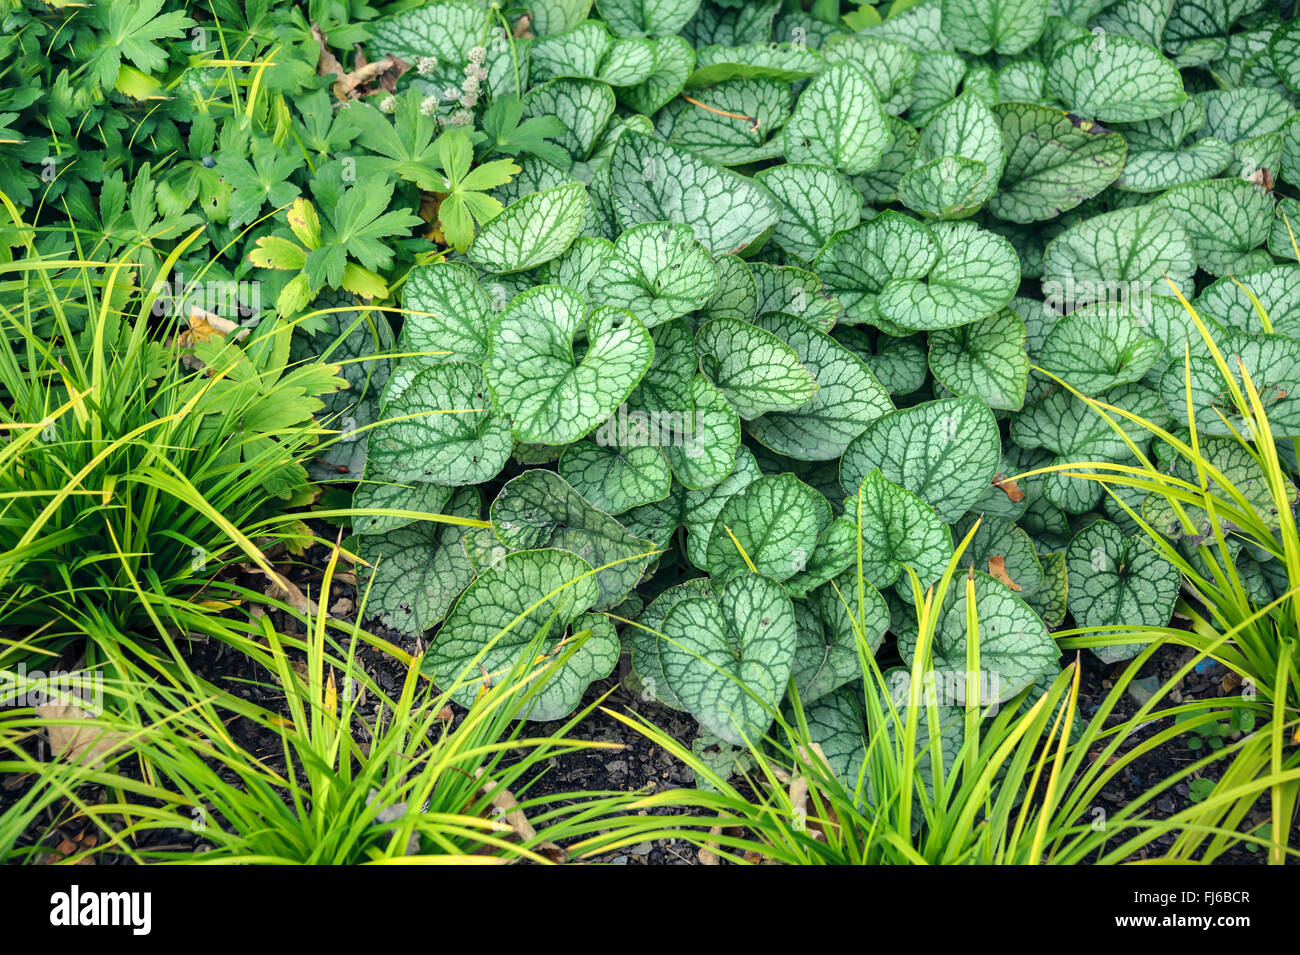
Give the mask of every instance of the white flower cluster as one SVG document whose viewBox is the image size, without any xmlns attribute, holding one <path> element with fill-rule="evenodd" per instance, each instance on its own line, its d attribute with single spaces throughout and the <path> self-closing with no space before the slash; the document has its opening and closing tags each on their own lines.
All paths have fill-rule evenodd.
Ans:
<svg viewBox="0 0 1300 955">
<path fill-rule="evenodd" d="M 439 61 L 436 56 L 422 56 L 417 58 L 416 67 L 418 75 L 426 77 L 432 75 L 437 69 Z"/>
</svg>

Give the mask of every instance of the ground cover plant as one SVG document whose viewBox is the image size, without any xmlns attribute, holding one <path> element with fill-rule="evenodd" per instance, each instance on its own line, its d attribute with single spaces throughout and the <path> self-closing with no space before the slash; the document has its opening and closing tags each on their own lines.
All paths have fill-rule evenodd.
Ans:
<svg viewBox="0 0 1300 955">
<path fill-rule="evenodd" d="M 646 702 L 685 712 L 701 727 L 692 758 L 716 767 L 780 760 L 820 773 L 807 753 L 883 752 L 885 736 L 917 725 L 879 695 L 885 679 L 927 680 L 962 730 L 959 787 L 911 812 L 920 771 L 904 745 L 903 769 L 866 776 L 833 757 L 841 833 L 866 800 L 892 806 L 893 861 L 1119 861 L 1125 854 L 1078 819 L 1094 786 L 1084 750 L 1130 733 L 1073 717 L 1074 650 L 1117 666 L 1180 643 L 1234 671 L 1247 691 L 1224 702 L 1245 739 L 1216 747 L 1197 768 L 1224 774 L 1175 854 L 1208 861 L 1243 839 L 1286 861 L 1296 808 L 1297 442 L 1300 437 L 1300 32 L 1291 2 L 897 0 L 880 6 L 786 0 L 310 2 L 294 4 L 114 0 L 77 7 L 8 3 L 0 49 L 0 187 L 10 206 L 3 233 L 0 488 L 0 621 L 8 657 L 77 652 L 83 632 L 162 639 L 200 596 L 231 598 L 202 612 L 246 613 L 226 572 L 339 531 L 375 640 L 419 642 L 418 674 L 464 708 L 531 663 L 548 664 L 516 715 L 536 722 L 567 719 L 614 672 Z M 963 799 L 995 799 L 982 770 L 1071 767 L 1044 809 L 1041 788 L 1004 788 L 1003 820 L 1049 819 L 1058 842 L 1017 825 L 1010 845 L 942 843 Z M 1214 716 L 1195 705 L 1160 712 L 1169 741 L 1214 738 Z M 807 844 L 761 828 L 735 843 L 801 862 Z M 1268 830 L 1236 831 L 1267 792 Z M 282 588 L 291 611 L 314 621 L 320 608 Z M 732 790 L 712 811 L 756 804 Z M 858 845 L 835 859 L 887 861 Z M 118 487 L 138 495 L 101 517 Z"/>
</svg>

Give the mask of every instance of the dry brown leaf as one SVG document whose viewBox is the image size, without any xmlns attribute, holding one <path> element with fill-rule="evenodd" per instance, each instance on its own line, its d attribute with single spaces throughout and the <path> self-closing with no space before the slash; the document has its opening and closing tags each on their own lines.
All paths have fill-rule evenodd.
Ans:
<svg viewBox="0 0 1300 955">
<path fill-rule="evenodd" d="M 72 761 L 81 759 L 87 766 L 102 767 L 105 758 L 114 752 L 126 738 L 125 734 L 89 722 L 92 718 L 88 712 L 79 706 L 50 703 L 34 706 L 34 713 L 40 719 L 74 720 L 83 724 L 51 724 L 46 727 L 47 738 L 54 758 Z"/>
<path fill-rule="evenodd" d="M 993 485 L 1004 492 L 1012 503 L 1018 503 L 1024 500 L 1026 496 L 1025 492 L 1021 489 L 1016 481 L 1005 476 L 1000 473 L 996 473 L 993 480 Z"/>
<path fill-rule="evenodd" d="M 253 574 L 260 574 L 268 579 L 269 584 L 263 592 L 268 596 L 282 596 L 285 601 L 298 612 L 316 615 L 319 611 L 318 605 L 312 601 L 291 581 L 274 570 L 268 571 L 261 567 L 250 563 L 242 563 L 238 566 L 246 572 Z"/>
<path fill-rule="evenodd" d="M 394 56 L 386 56 L 375 62 L 368 63 L 358 47 L 357 66 L 349 73 L 328 47 L 327 37 L 317 24 L 313 24 L 312 32 L 320 48 L 320 57 L 318 63 L 318 75 L 325 76 L 335 75 L 339 77 L 331 88 L 340 102 L 358 98 L 370 91 L 363 88 L 367 84 L 390 71 L 397 70 L 393 81 L 410 67 Z"/>
<path fill-rule="evenodd" d="M 497 789 L 489 796 L 495 811 L 494 815 L 507 824 L 518 839 L 524 841 L 535 839 L 538 834 L 523 812 L 518 807 L 518 803 L 512 793 L 502 787 Z M 537 847 L 537 851 L 552 862 L 563 863 L 567 861 L 567 851 L 552 841 L 544 841 Z M 485 768 L 480 767 L 475 771 L 476 778 L 481 778 Z M 489 790 L 486 786 L 479 790 L 479 795 L 489 795 Z"/>
<path fill-rule="evenodd" d="M 514 37 L 518 39 L 535 39 L 534 35 L 531 29 L 531 15 L 525 14 L 519 18 L 514 27 L 513 32 Z"/>
<path fill-rule="evenodd" d="M 990 574 L 1012 590 L 1018 592 L 1023 588 L 1015 582 L 1008 574 L 1005 567 L 1005 557 L 1002 555 L 993 555 L 988 558 L 988 569 Z"/>
<path fill-rule="evenodd" d="M 706 842 L 705 846 L 700 848 L 697 853 L 698 862 L 702 865 L 715 866 L 720 864 L 720 859 L 716 852 L 712 849 L 707 847 L 715 844 Z M 715 836 L 720 835 L 722 831 L 722 827 L 716 826 L 709 829 L 709 834 Z"/>
</svg>

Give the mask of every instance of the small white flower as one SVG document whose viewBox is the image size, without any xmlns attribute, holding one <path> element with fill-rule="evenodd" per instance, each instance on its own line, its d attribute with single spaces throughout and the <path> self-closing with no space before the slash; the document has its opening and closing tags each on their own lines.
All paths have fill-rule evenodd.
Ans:
<svg viewBox="0 0 1300 955">
<path fill-rule="evenodd" d="M 477 78 L 480 82 L 487 79 L 488 73 L 486 69 L 481 66 L 472 65 L 469 71 L 469 75 Z"/>
<path fill-rule="evenodd" d="M 469 109 L 475 107 L 478 101 L 478 93 L 467 93 L 462 94 L 460 98 L 460 105 L 465 108 Z"/>
<path fill-rule="evenodd" d="M 434 56 L 422 56 L 417 59 L 417 71 L 420 76 L 430 76 L 435 72 L 438 66 L 438 59 Z"/>
<path fill-rule="evenodd" d="M 472 125 L 474 117 L 472 113 L 467 109 L 462 108 L 455 111 L 447 118 L 446 123 L 449 127 L 456 127 Z"/>
<path fill-rule="evenodd" d="M 438 97 L 435 95 L 428 95 L 421 101 L 420 110 L 421 114 L 425 116 L 430 116 L 436 113 L 438 106 Z"/>
<path fill-rule="evenodd" d="M 461 90 L 466 94 L 477 94 L 480 87 L 480 80 L 474 76 L 467 76 L 461 85 Z"/>
<path fill-rule="evenodd" d="M 395 96 L 388 94 L 379 104 L 379 108 L 383 113 L 390 114 L 396 110 L 397 102 Z"/>
<path fill-rule="evenodd" d="M 444 100 L 453 101 L 459 97 L 461 90 L 454 86 L 446 86 L 442 92 L 442 97 Z"/>
<path fill-rule="evenodd" d="M 484 63 L 486 59 L 486 48 L 479 46 L 472 48 L 469 52 L 469 59 L 472 64 L 480 65 Z"/>
</svg>

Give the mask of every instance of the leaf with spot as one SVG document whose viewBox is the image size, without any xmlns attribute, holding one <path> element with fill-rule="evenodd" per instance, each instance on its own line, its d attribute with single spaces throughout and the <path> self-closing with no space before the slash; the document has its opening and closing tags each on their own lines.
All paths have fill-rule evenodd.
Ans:
<svg viewBox="0 0 1300 955">
<path fill-rule="evenodd" d="M 535 287 L 519 295 L 493 324 L 485 369 L 497 411 L 511 420 L 514 433 L 524 442 L 558 445 L 580 439 L 608 417 L 631 392 L 651 363 L 654 348 L 649 333 L 635 317 L 616 309 L 599 309 L 588 315 L 584 302 L 575 294 L 557 285 Z M 575 359 L 573 341 L 585 329 L 588 347 L 580 359 Z"/>
<path fill-rule="evenodd" d="M 682 599 L 669 610 L 663 623 L 664 640 L 659 652 L 664 674 L 671 692 L 700 723 L 722 739 L 737 744 L 765 733 L 782 699 L 791 672 L 797 641 L 797 628 L 790 599 L 777 582 L 760 575 L 747 574 L 728 581 L 715 596 L 693 596 Z"/>
<path fill-rule="evenodd" d="M 815 378 L 818 390 L 806 404 L 789 411 L 773 410 L 751 421 L 748 430 L 764 445 L 781 454 L 801 460 L 819 461 L 836 459 L 865 426 L 893 409 L 889 396 L 866 365 L 847 348 L 802 320 L 791 315 L 776 313 L 758 320 L 758 324 L 794 349 L 803 365 Z"/>
<path fill-rule="evenodd" d="M 717 290 L 718 271 L 708 251 L 696 241 L 691 227 L 679 224 L 649 223 L 628 229 L 615 243 L 614 254 L 589 281 L 590 294 L 597 303 L 626 309 L 637 316 L 648 329 L 695 310 Z"/>
<path fill-rule="evenodd" d="M 576 554 L 598 571 L 595 577 L 600 593 L 586 605 L 604 609 L 619 603 L 633 589 L 650 560 L 651 543 L 634 537 L 614 518 L 594 507 L 560 476 L 551 471 L 536 469 L 527 471 L 507 482 L 491 506 L 491 520 L 496 537 L 507 547 L 518 550 L 554 548 Z"/>
<path fill-rule="evenodd" d="M 571 183 L 523 197 L 505 208 L 497 216 L 486 223 L 468 249 L 469 261 L 495 272 L 506 273 L 522 271 L 549 261 L 565 251 L 580 232 L 587 203 L 586 191 L 581 183 Z"/>
<path fill-rule="evenodd" d="M 942 522 L 949 523 L 962 515 L 986 491 L 1000 462 L 1001 442 L 997 423 L 988 407 L 980 399 L 967 397 L 931 401 L 890 413 L 869 425 L 846 449 L 840 465 L 841 483 L 848 488 L 857 487 L 872 470 L 879 469 L 885 478 L 908 490 L 936 509 Z"/>
<path fill-rule="evenodd" d="M 993 108 L 1006 147 L 1006 162 L 998 192 L 989 200 L 989 211 L 999 218 L 1022 223 L 1054 219 L 1105 189 L 1124 171 L 1127 148 L 1123 136 L 1095 124 L 1081 123 L 1063 111 L 1026 103 L 1002 103 Z"/>
<path fill-rule="evenodd" d="M 701 358 L 701 368 L 706 377 L 718 388 L 743 419 L 751 420 L 769 411 L 792 411 L 807 403 L 819 391 L 815 376 L 801 361 L 796 350 L 771 333 L 747 322 L 731 318 L 717 318 L 702 326 L 696 336 L 696 346 Z"/>
<path fill-rule="evenodd" d="M 935 378 L 957 396 L 974 395 L 983 399 L 993 409 L 1018 410 L 1024 403 L 1029 370 L 1029 360 L 1025 344 L 1025 324 L 1010 308 L 1002 308 L 998 312 L 969 324 L 951 329 L 933 331 L 929 337 L 929 366 Z"/>
</svg>

